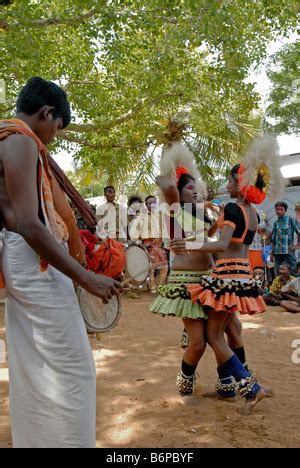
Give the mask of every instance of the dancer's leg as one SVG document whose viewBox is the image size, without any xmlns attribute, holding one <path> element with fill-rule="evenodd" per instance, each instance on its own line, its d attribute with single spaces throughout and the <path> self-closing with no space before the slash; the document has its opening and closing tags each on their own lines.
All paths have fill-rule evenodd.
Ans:
<svg viewBox="0 0 300 468">
<path fill-rule="evenodd" d="M 206 346 L 205 331 L 205 324 L 203 320 L 183 319 L 184 326 L 189 337 L 189 345 L 184 354 L 181 371 L 177 377 L 177 385 L 180 395 L 184 397 L 188 397 L 193 395 L 195 384 L 195 372 L 199 362 L 205 351 Z"/>
<path fill-rule="evenodd" d="M 281 301 L 280 304 L 281 308 L 282 306 L 287 311 L 293 313 L 300 313 L 300 307 L 298 303 L 297 302 L 289 301 Z"/>
<path fill-rule="evenodd" d="M 234 353 L 246 369 L 249 370 L 246 361 L 246 357 L 243 339 L 242 334 L 242 324 L 238 318 L 236 314 L 230 314 L 227 326 L 226 327 L 225 332 L 228 338 L 228 344 Z"/>
<path fill-rule="evenodd" d="M 219 367 L 218 371 L 221 376 L 222 381 L 225 382 L 225 379 L 229 379 L 233 376 L 238 384 L 242 396 L 246 398 L 245 414 L 249 414 L 259 401 L 263 399 L 266 395 L 263 389 L 258 384 L 248 371 L 246 370 L 230 348 L 226 342 L 224 334 L 228 316 L 226 312 L 210 312 L 207 327 L 207 339 L 209 343 L 214 350 Z"/>
</svg>

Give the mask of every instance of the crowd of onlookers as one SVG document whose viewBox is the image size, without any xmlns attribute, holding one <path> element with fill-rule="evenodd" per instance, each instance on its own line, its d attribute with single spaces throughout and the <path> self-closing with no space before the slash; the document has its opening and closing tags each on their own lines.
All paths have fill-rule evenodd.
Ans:
<svg viewBox="0 0 300 468">
<path fill-rule="evenodd" d="M 254 276 L 262 281 L 262 291 L 266 302 L 270 305 L 282 305 L 285 309 L 295 312 L 300 311 L 300 287 L 298 291 L 298 265 L 296 253 L 300 246 L 300 226 L 295 218 L 288 215 L 288 206 L 283 200 L 275 204 L 275 210 L 277 217 L 273 227 L 269 226 L 268 220 L 262 215 L 254 241 L 249 250 L 249 256 Z M 94 208 L 97 220 L 97 227 L 89 228 L 99 239 L 112 238 L 121 243 L 130 242 L 140 242 L 147 250 L 151 259 L 152 267 L 150 277 L 150 287 L 152 291 L 156 291 L 157 285 L 166 281 L 169 266 L 168 233 L 157 198 L 152 195 L 147 196 L 144 201 L 139 195 L 133 195 L 129 197 L 127 207 L 116 202 L 116 192 L 114 186 L 107 186 L 104 191 L 106 202 Z M 209 194 L 209 203 L 206 208 L 212 218 L 216 215 L 211 208 L 214 204 L 214 195 L 210 189 Z M 80 229 L 88 229 L 82 219 L 78 216 L 78 225 Z M 220 211 L 220 200 L 215 202 L 218 207 L 216 212 Z"/>
<path fill-rule="evenodd" d="M 157 291 L 157 286 L 165 282 L 167 277 L 169 266 L 169 258 L 167 246 L 168 242 L 168 235 L 164 219 L 162 212 L 158 210 L 158 201 L 156 197 L 152 195 L 147 196 L 144 201 L 139 195 L 133 195 L 129 197 L 127 207 L 116 202 L 116 194 L 114 186 L 109 186 L 104 189 L 104 194 L 106 202 L 94 208 L 97 221 L 97 225 L 93 228 L 89 228 L 81 217 L 78 218 L 78 225 L 81 230 L 89 229 L 100 240 L 110 239 L 114 239 L 121 243 L 136 242 L 141 244 L 146 250 L 149 256 L 151 263 L 151 268 L 149 272 L 149 283 L 150 289 L 153 293 Z"/>
<path fill-rule="evenodd" d="M 300 225 L 296 219 L 288 215 L 288 207 L 287 203 L 283 201 L 278 201 L 275 206 L 275 210 L 277 218 L 272 229 L 270 229 L 266 220 L 262 220 L 259 227 L 253 243 L 249 250 L 249 255 L 254 275 L 258 279 L 262 280 L 262 291 L 265 302 L 269 305 L 275 306 L 279 305 L 289 311 L 295 313 L 300 312 L 300 278 L 298 278 L 298 263 L 296 253 L 300 246 Z M 295 235 L 298 241 L 295 244 Z"/>
<path fill-rule="evenodd" d="M 300 226 L 296 220 L 287 214 L 288 206 L 285 202 L 281 201 L 276 203 L 275 210 L 277 218 L 272 229 L 269 227 L 266 219 L 261 220 L 254 241 L 249 250 L 249 254 L 252 267 L 265 266 L 270 268 L 274 267 L 277 273 L 282 262 L 290 265 L 292 274 L 298 275 L 296 252 L 300 247 Z M 295 235 L 297 235 L 297 244 L 295 244 Z"/>
</svg>

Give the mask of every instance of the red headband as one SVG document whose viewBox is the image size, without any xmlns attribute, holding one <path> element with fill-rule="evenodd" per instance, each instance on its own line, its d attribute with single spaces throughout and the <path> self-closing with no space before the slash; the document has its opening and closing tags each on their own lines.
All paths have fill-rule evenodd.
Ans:
<svg viewBox="0 0 300 468">
<path fill-rule="evenodd" d="M 263 203 L 265 201 L 266 197 L 266 193 L 255 186 L 253 185 L 247 186 L 243 185 L 243 178 L 246 168 L 244 165 L 240 165 L 240 167 L 238 171 L 238 183 L 240 187 L 240 191 L 245 198 L 246 201 L 251 204 L 255 204 L 259 205 Z"/>
<path fill-rule="evenodd" d="M 187 174 L 188 174 L 188 173 L 187 169 L 181 166 L 180 166 L 176 168 L 176 172 L 177 184 L 178 185 L 179 180 L 182 175 Z"/>
</svg>

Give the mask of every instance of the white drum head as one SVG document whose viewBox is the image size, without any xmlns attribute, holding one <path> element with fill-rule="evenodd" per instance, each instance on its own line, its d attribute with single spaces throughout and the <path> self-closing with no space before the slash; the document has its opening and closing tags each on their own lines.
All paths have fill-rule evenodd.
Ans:
<svg viewBox="0 0 300 468">
<path fill-rule="evenodd" d="M 110 331 L 116 326 L 120 318 L 121 312 L 121 300 L 119 296 L 113 296 L 108 304 L 104 304 L 101 299 L 89 293 L 80 287 L 76 290 L 82 315 L 88 331 L 94 333 L 101 333 Z"/>
<path fill-rule="evenodd" d="M 134 245 L 129 245 L 126 251 L 126 262 L 125 273 L 127 278 L 131 279 L 133 283 L 137 284 L 141 284 L 145 283 L 149 275 L 150 269 L 150 262 L 148 254 L 142 246 Z"/>
</svg>

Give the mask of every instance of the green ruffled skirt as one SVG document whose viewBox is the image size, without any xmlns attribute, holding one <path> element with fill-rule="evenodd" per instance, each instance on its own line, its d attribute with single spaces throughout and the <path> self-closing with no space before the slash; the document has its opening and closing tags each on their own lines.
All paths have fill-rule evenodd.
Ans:
<svg viewBox="0 0 300 468">
<path fill-rule="evenodd" d="M 158 314 L 162 316 L 172 316 L 197 320 L 203 319 L 207 319 L 207 315 L 202 306 L 198 303 L 193 303 L 190 298 L 185 285 L 190 284 L 199 284 L 201 277 L 205 275 L 210 275 L 209 271 L 202 272 L 180 271 L 171 271 L 166 284 L 160 285 L 158 289 L 159 295 L 153 302 L 150 307 L 150 312 Z"/>
</svg>

